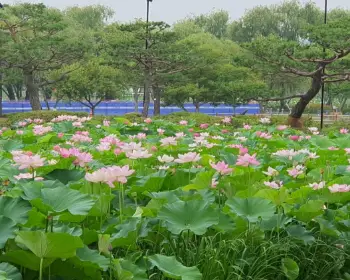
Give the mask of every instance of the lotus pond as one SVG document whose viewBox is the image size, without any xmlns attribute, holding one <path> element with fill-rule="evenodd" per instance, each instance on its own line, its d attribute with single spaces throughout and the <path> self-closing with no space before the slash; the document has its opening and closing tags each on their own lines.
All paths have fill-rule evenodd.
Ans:
<svg viewBox="0 0 350 280">
<path fill-rule="evenodd" d="M 213 125 L 195 123 L 190 120 L 183 120 L 178 123 L 147 119 L 140 123 L 131 123 L 122 118 L 104 122 L 84 117 L 60 116 L 46 123 L 39 119 L 20 121 L 10 128 L 1 128 L 0 144 L 0 279 L 29 280 L 116 279 L 120 280 L 169 279 L 195 280 L 322 279 L 350 279 L 350 162 L 350 135 L 346 128 L 323 135 L 315 128 L 308 128 L 304 132 L 291 129 L 285 125 L 271 126 L 268 119 L 261 119 L 261 124 L 234 129 L 228 117 Z"/>
</svg>

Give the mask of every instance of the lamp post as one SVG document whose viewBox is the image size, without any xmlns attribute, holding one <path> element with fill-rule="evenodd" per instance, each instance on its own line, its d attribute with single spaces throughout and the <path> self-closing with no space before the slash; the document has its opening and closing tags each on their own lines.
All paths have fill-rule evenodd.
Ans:
<svg viewBox="0 0 350 280">
<path fill-rule="evenodd" d="M 145 46 L 146 50 L 148 49 L 149 45 L 149 22 L 150 6 L 150 2 L 154 1 L 152 0 L 146 0 L 147 4 L 146 17 L 146 35 Z M 144 85 L 143 106 L 145 106 L 146 95 L 146 91 L 148 91 L 149 90 L 146 85 L 146 82 Z M 148 69 L 147 70 L 148 72 Z"/>
<path fill-rule="evenodd" d="M 2 86 L 3 80 L 3 74 L 1 70 L 0 75 L 0 116 L 4 115 L 3 114 L 3 108 L 2 104 L 3 98 L 2 99 L 3 89 L 3 84 Z M 1 2 L 0 4 L 0 9 L 3 9 L 4 8 Z"/>
<path fill-rule="evenodd" d="M 325 85 L 324 81 L 322 81 L 321 98 L 321 118 L 320 127 L 321 131 L 323 129 L 324 119 L 324 101 Z M 327 24 L 327 20 L 328 4 L 328 0 L 325 0 L 324 20 L 324 24 Z M 324 47 L 323 50 L 324 57 L 325 59 L 325 54 L 326 50 Z M 325 71 L 325 67 L 323 70 L 323 75 Z"/>
</svg>

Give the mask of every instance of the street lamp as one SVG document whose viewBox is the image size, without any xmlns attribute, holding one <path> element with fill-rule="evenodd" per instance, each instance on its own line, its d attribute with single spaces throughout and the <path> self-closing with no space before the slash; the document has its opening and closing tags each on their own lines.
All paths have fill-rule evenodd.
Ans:
<svg viewBox="0 0 350 280">
<path fill-rule="evenodd" d="M 147 4 L 146 19 L 146 35 L 145 46 L 146 50 L 148 49 L 149 45 L 149 22 L 150 6 L 150 2 L 154 1 L 152 0 L 146 0 Z M 144 87 L 143 104 L 144 107 L 145 105 L 146 95 L 146 91 L 148 91 L 148 89 L 145 82 Z"/>
<path fill-rule="evenodd" d="M 146 23 L 146 51 L 148 48 L 148 43 L 149 27 L 149 22 L 150 6 L 150 2 L 154 1 L 152 0 L 146 0 L 147 2 Z"/>
<path fill-rule="evenodd" d="M 321 98 L 321 118 L 320 127 L 321 131 L 323 129 L 324 117 L 324 101 L 325 85 L 324 81 L 322 81 Z M 327 24 L 327 20 L 328 4 L 328 0 L 325 0 L 324 20 L 324 24 Z M 324 47 L 323 49 L 324 59 L 325 57 L 326 50 Z M 325 71 L 325 67 L 323 70 L 323 75 Z"/>
</svg>

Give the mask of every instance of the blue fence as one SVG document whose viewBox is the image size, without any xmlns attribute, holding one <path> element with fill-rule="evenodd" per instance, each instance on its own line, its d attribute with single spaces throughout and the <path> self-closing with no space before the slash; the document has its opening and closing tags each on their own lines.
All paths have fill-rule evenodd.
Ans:
<svg viewBox="0 0 350 280">
<path fill-rule="evenodd" d="M 245 112 L 251 115 L 260 113 L 260 108 L 259 104 L 249 104 L 237 106 L 234 111 L 232 107 L 224 105 L 213 106 L 210 104 L 203 104 L 200 108 L 200 112 L 210 115 L 224 115 L 241 114 Z M 107 102 L 102 102 L 96 107 L 95 112 L 96 115 L 125 115 L 123 114 L 134 112 L 134 102 L 119 102 L 113 101 Z M 30 103 L 26 101 L 20 102 L 11 102 L 3 101 L 3 113 L 14 113 L 31 111 Z M 84 106 L 78 102 L 73 102 L 69 103 L 59 102 L 54 110 L 60 111 L 81 112 L 90 112 L 89 108 Z M 182 109 L 174 106 L 168 106 L 166 107 L 161 107 L 161 115 L 184 111 Z M 189 103 L 185 105 L 186 110 L 190 112 L 195 112 L 195 107 Z M 153 103 L 150 106 L 149 114 L 153 116 Z M 49 102 L 49 105 L 52 110 L 56 104 L 55 102 Z M 142 112 L 142 102 L 139 105 L 139 112 Z M 43 110 L 47 108 L 45 103 L 42 103 Z"/>
</svg>

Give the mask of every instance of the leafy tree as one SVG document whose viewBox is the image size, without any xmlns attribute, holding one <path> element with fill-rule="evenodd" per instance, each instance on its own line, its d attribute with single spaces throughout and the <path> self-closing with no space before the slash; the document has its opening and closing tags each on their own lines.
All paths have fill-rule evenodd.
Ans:
<svg viewBox="0 0 350 280">
<path fill-rule="evenodd" d="M 299 98 L 290 115 L 292 126 L 300 126 L 299 120 L 310 101 L 316 97 L 320 90 L 323 83 L 331 83 L 349 80 L 350 65 L 348 57 L 350 50 L 350 45 L 349 41 L 350 35 L 350 18 L 342 18 L 326 25 L 322 24 L 311 26 L 304 30 L 307 37 L 301 42 L 285 40 L 275 36 L 261 37 L 255 40 L 251 43 L 249 48 L 257 57 L 274 66 L 282 72 L 310 79 L 311 83 L 306 93 L 289 96 L 280 99 L 284 99 Z"/>
<path fill-rule="evenodd" d="M 200 27 L 204 32 L 210 33 L 220 39 L 225 37 L 227 32 L 228 25 L 229 19 L 229 13 L 226 11 L 222 10 L 218 10 L 211 13 L 207 15 L 201 15 L 193 19 L 196 25 Z"/>
<path fill-rule="evenodd" d="M 25 3 L 6 7 L 0 10 L 0 60 L 2 65 L 7 68 L 18 69 L 22 72 L 24 79 L 24 83 L 33 110 L 41 110 L 41 106 L 39 96 L 39 89 L 44 86 L 51 84 L 55 82 L 45 79 L 46 72 L 60 68 L 83 57 L 86 50 L 89 44 L 84 31 L 76 26 L 70 26 L 62 13 L 58 10 L 45 7 L 43 4 L 29 4 Z M 66 76 L 64 73 L 57 79 L 62 79 Z"/>
<path fill-rule="evenodd" d="M 275 35 L 284 39 L 296 41 L 300 39 L 304 32 L 303 28 L 309 24 L 313 25 L 322 22 L 322 11 L 312 2 L 308 2 L 303 5 L 298 0 L 290 0 L 277 5 L 265 6 L 258 6 L 250 10 L 240 19 L 231 23 L 228 28 L 227 36 L 234 41 L 239 42 L 250 42 L 259 37 L 260 36 L 266 37 L 270 35 Z"/>
<path fill-rule="evenodd" d="M 191 100 L 198 112 L 202 103 L 211 103 L 216 104 L 224 102 L 233 106 L 240 101 L 242 102 L 250 99 L 257 94 L 265 94 L 266 84 L 250 69 L 241 65 L 242 60 L 241 56 L 246 54 L 236 44 L 230 41 L 221 40 L 208 33 L 199 33 L 188 36 L 177 43 L 187 50 L 185 56 L 189 66 L 188 70 L 168 77 L 165 86 L 165 93 L 163 99 L 166 105 L 172 104 L 184 109 L 184 103 Z"/>
<path fill-rule="evenodd" d="M 257 96 L 264 97 L 269 96 L 269 91 L 266 84 L 256 73 L 252 72 L 249 68 L 242 66 L 231 64 L 226 64 L 224 65 L 220 65 L 218 69 L 217 74 L 212 84 L 213 91 L 217 94 L 213 94 L 213 102 L 224 102 L 225 104 L 232 105 L 234 110 L 238 103 L 248 102 L 249 101 L 256 98 Z"/>
<path fill-rule="evenodd" d="M 71 72 L 64 82 L 59 83 L 57 87 L 57 94 L 62 95 L 71 100 L 79 102 L 90 109 L 92 114 L 94 114 L 96 108 L 106 97 L 117 96 L 120 88 L 122 77 L 122 72 L 115 69 L 115 68 L 102 64 L 97 58 L 89 61 L 87 64 L 76 63 L 69 66 L 54 74 L 60 76 L 62 72 Z"/>
<path fill-rule="evenodd" d="M 133 23 L 121 25 L 115 24 L 109 26 L 106 31 L 106 42 L 109 46 L 107 52 L 113 59 L 113 64 L 131 74 L 130 78 L 135 77 L 138 84 L 142 75 L 145 90 L 144 93 L 144 105 L 142 115 L 147 117 L 152 91 L 154 96 L 154 115 L 160 114 L 160 101 L 161 85 L 164 75 L 174 74 L 184 70 L 184 57 L 178 54 L 179 49 L 175 43 L 177 38 L 175 33 L 170 30 L 169 26 L 163 22 L 152 22 L 148 24 L 149 37 L 146 32 L 147 24 L 141 21 L 137 21 Z M 148 49 L 145 48 L 146 37 L 148 40 Z M 134 88 L 134 84 L 130 84 Z"/>
</svg>

